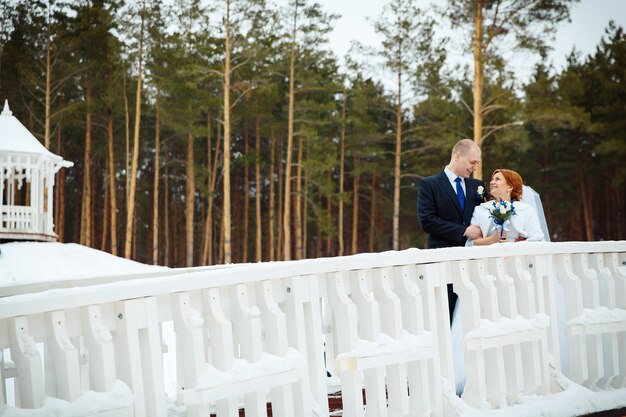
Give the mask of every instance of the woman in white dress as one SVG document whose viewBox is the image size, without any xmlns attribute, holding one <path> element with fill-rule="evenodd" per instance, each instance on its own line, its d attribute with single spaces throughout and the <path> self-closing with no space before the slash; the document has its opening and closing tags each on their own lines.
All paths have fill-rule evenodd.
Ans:
<svg viewBox="0 0 626 417">
<path fill-rule="evenodd" d="M 468 239 L 466 246 L 489 245 L 500 242 L 544 241 L 545 237 L 535 207 L 521 201 L 522 197 L 523 183 L 522 178 L 517 172 L 506 169 L 496 169 L 491 176 L 490 187 L 490 194 L 493 199 L 475 207 L 471 221 L 471 225 L 478 225 L 481 229 L 483 237 L 472 241 Z M 460 314 L 462 300 L 458 299 L 453 316 L 451 330 L 456 391 L 459 396 L 463 392 L 465 380 L 464 358 L 460 347 L 460 343 L 463 333 L 461 325 Z M 490 211 L 494 202 L 501 200 L 514 205 L 515 213 L 502 225 L 496 225 Z M 501 236 L 501 228 L 504 229 Z"/>
<path fill-rule="evenodd" d="M 485 202 L 475 208 L 472 216 L 471 225 L 478 225 L 481 229 L 483 237 L 475 240 L 468 240 L 465 246 L 480 245 L 489 245 L 500 242 L 535 241 L 541 241 L 545 239 L 535 208 L 521 201 L 523 183 L 522 178 L 517 172 L 506 169 L 496 169 L 492 175 L 490 183 L 490 194 L 495 201 L 504 201 L 508 204 L 512 202 L 516 213 L 501 226 L 496 225 L 489 209 L 493 207 L 493 200 Z M 500 226 L 504 229 L 501 235 Z"/>
</svg>

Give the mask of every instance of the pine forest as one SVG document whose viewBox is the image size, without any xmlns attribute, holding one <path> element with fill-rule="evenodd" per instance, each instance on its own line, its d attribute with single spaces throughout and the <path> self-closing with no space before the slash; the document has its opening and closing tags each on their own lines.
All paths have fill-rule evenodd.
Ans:
<svg viewBox="0 0 626 417">
<path fill-rule="evenodd" d="M 346 56 L 336 56 L 327 39 L 338 18 L 311 0 L 286 0 L 279 4 L 259 0 L 0 0 L 0 100 L 7 99 L 15 116 L 50 150 L 75 164 L 57 174 L 55 186 L 55 230 L 61 242 L 75 242 L 138 261 L 177 267 L 309 258 L 427 247 L 417 216 L 417 192 L 421 178 L 440 172 L 449 160 L 451 147 L 461 138 L 471 138 L 482 147 L 482 165 L 476 175 L 487 182 L 495 168 L 515 169 L 541 196 L 552 241 L 626 239 L 626 35 L 623 28 L 611 21 L 592 55 L 571 50 L 565 68 L 555 68 L 547 58 L 549 44 L 558 25 L 568 21 L 574 0 L 448 0 L 439 8 L 414 0 L 390 0 L 370 23 L 381 40 L 377 46 L 355 42 Z M 519 77 L 511 57 L 533 57 L 537 62 L 528 78 Z"/>
</svg>

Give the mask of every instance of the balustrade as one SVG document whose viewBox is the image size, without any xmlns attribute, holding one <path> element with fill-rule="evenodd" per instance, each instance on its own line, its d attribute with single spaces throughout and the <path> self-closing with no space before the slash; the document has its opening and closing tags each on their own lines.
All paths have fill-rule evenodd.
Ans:
<svg viewBox="0 0 626 417">
<path fill-rule="evenodd" d="M 0 289 L 0 356 L 1 413 L 6 406 L 31 409 L 50 405 L 50 397 L 65 401 L 66 407 L 87 402 L 86 398 L 102 398 L 74 415 L 165 416 L 167 411 L 164 353 L 176 351 L 176 400 L 189 416 L 236 416 L 243 407 L 247 416 L 266 416 L 266 401 L 271 402 L 273 416 L 329 416 L 327 389 L 328 372 L 341 380 L 344 416 L 390 417 L 427 415 L 440 416 L 454 415 L 452 384 L 455 378 L 446 291 L 446 283 L 453 283 L 460 300 L 461 340 L 458 346 L 464 351 L 466 383 L 462 401 L 474 408 L 502 408 L 518 404 L 528 395 L 548 396 L 561 391 L 550 370 L 561 370 L 561 350 L 568 348 L 570 379 L 593 390 L 622 390 L 626 384 L 626 242 L 501 244 L 490 247 L 411 250 L 298 261 L 237 265 L 226 268 L 198 268 L 121 277 L 119 281 L 97 279 L 76 281 L 77 288 L 67 288 L 68 282 L 52 283 L 23 294 L 18 287 Z M 175 337 L 163 339 L 166 323 L 173 323 Z M 567 322 L 562 330 L 557 320 L 558 310 L 563 308 Z M 565 295 L 564 306 L 556 296 L 560 285 Z M 559 333 L 567 333 L 566 347 L 559 340 Z"/>
<path fill-rule="evenodd" d="M 3 205 L 0 205 L 0 231 L 11 232 L 33 232 L 34 224 L 35 211 L 33 207 L 29 206 Z"/>
</svg>

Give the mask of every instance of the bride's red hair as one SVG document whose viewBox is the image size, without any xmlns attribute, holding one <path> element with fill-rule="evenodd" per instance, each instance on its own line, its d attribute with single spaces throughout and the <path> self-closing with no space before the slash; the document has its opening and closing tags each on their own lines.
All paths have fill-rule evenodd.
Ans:
<svg viewBox="0 0 626 417">
<path fill-rule="evenodd" d="M 495 169 L 491 177 L 492 179 L 496 173 L 501 173 L 504 178 L 509 186 L 513 188 L 511 192 L 511 200 L 519 201 L 522 197 L 522 189 L 523 181 L 521 176 L 517 172 L 507 169 Z"/>
</svg>

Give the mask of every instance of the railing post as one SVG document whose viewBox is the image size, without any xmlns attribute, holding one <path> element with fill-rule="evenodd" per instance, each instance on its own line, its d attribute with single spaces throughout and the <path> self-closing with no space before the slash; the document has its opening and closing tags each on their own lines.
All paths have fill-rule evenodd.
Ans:
<svg viewBox="0 0 626 417">
<path fill-rule="evenodd" d="M 618 253 L 606 253 L 604 255 L 606 264 L 613 278 L 615 285 L 615 302 L 617 308 L 626 309 L 626 260 L 623 266 L 620 261 Z M 619 354 L 618 358 L 619 364 L 619 377 L 615 378 L 612 385 L 615 387 L 622 387 L 626 386 L 626 337 L 618 337 L 618 350 Z"/>
<path fill-rule="evenodd" d="M 602 387 L 611 386 L 613 380 L 619 376 L 619 356 L 618 339 L 625 339 L 614 332 L 599 336 L 602 350 L 597 353 L 600 359 L 604 364 L 603 373 L 598 375 L 598 383 L 603 382 Z M 604 263 L 604 258 L 602 253 L 597 253 L 593 254 L 589 254 L 589 264 L 597 274 L 598 280 L 599 294 L 601 302 L 601 306 L 612 310 L 616 308 L 616 287 L 615 279 L 610 270 Z"/>
<path fill-rule="evenodd" d="M 462 337 L 471 329 L 478 328 L 480 321 L 481 301 L 479 289 L 474 284 L 470 277 L 470 267 L 468 262 L 452 262 L 451 272 L 455 286 L 455 291 L 459 297 L 461 312 L 463 332 Z M 464 358 L 466 374 L 466 382 L 462 398 L 469 404 L 475 407 L 486 408 L 488 395 L 487 388 L 486 353 L 481 349 L 471 350 L 465 349 Z M 478 277 L 477 281 L 486 286 L 487 293 L 491 295 L 492 277 L 486 275 L 486 271 L 477 268 L 480 272 L 485 274 Z M 488 301 L 484 304 L 491 307 L 485 314 L 491 313 L 495 317 L 499 317 L 497 304 L 493 305 Z M 504 385 L 504 381 L 497 379 L 499 375 L 495 375 L 494 380 L 497 385 Z"/>
<path fill-rule="evenodd" d="M 180 390 L 190 390 L 195 388 L 198 379 L 206 368 L 203 328 L 204 320 L 198 311 L 192 308 L 190 294 L 185 292 L 171 294 L 172 313 L 176 335 L 177 373 L 178 378 L 177 385 Z M 209 405 L 201 403 L 187 404 L 187 412 L 190 417 L 201 417 L 209 414 Z"/>
<path fill-rule="evenodd" d="M 334 334 L 339 352 L 350 352 L 356 349 L 356 342 L 358 338 L 357 327 L 358 329 L 358 315 L 356 307 L 348 296 L 348 292 L 346 286 L 349 280 L 349 272 L 344 271 L 331 274 L 327 286 L 329 301 L 332 308 Z M 346 417 L 360 417 L 364 415 L 363 405 L 362 388 L 363 384 L 362 377 L 360 372 L 346 371 L 338 369 L 342 384 L 342 393 L 343 415 Z M 326 358 L 334 363 L 335 358 Z"/>
<path fill-rule="evenodd" d="M 242 357 L 252 363 L 259 361 L 262 350 L 261 341 L 261 329 L 260 312 L 257 306 L 250 305 L 247 284 L 238 284 L 232 288 L 231 297 L 231 310 L 237 331 L 238 339 Z M 257 417 L 267 415 L 265 395 L 258 392 L 252 392 L 244 395 L 245 410 L 246 416 Z"/>
<path fill-rule="evenodd" d="M 429 318 L 427 330 L 431 332 L 434 340 L 435 350 L 437 350 L 439 359 L 441 376 L 453 384 L 455 379 L 454 366 L 452 354 L 452 345 L 450 329 L 450 321 L 447 288 L 447 284 L 452 282 L 452 275 L 449 263 L 431 263 L 433 264 L 418 265 L 418 284 L 424 293 L 432 295 L 426 298 L 426 302 L 425 309 Z"/>
<path fill-rule="evenodd" d="M 158 323 L 158 315 L 155 297 L 144 298 L 127 300 L 116 303 L 117 325 L 114 337 L 116 357 L 116 370 L 119 377 L 131 390 L 135 399 L 134 404 L 134 417 L 166 417 L 165 396 L 163 382 L 163 368 L 160 333 Z"/>
<path fill-rule="evenodd" d="M 44 388 L 44 377 L 40 353 L 39 352 L 34 339 L 30 334 L 28 319 L 25 315 L 8 319 L 9 329 L 9 333 L 12 357 L 16 367 L 17 375 L 17 394 L 19 398 L 18 406 L 25 408 L 38 408 L 42 406 L 45 395 Z"/>
<path fill-rule="evenodd" d="M 46 314 L 47 345 L 46 354 L 46 378 L 50 383 L 50 390 L 46 393 L 67 401 L 74 401 L 80 396 L 81 392 L 79 358 L 78 352 L 68 337 L 65 314 L 64 310 L 58 310 Z"/>
<path fill-rule="evenodd" d="M 373 286 L 376 298 L 379 302 L 381 314 L 381 327 L 383 332 L 395 339 L 401 339 L 403 336 L 402 315 L 400 301 L 393 289 L 392 283 L 393 281 L 394 269 L 390 267 L 377 269 L 373 275 Z M 403 416 L 407 414 L 409 410 L 407 387 L 407 380 L 406 365 L 402 364 L 394 364 L 386 366 L 389 414 L 393 416 Z"/>
<path fill-rule="evenodd" d="M 350 273 L 351 285 L 351 298 L 358 311 L 359 331 L 361 338 L 375 343 L 380 338 L 381 327 L 380 323 L 381 317 L 379 306 L 370 288 L 372 278 L 371 270 L 358 270 L 360 271 Z M 364 385 L 367 398 L 366 416 L 387 417 L 387 403 L 385 389 L 385 375 L 384 368 L 380 367 L 375 367 L 364 370 Z"/>
<path fill-rule="evenodd" d="M 273 355 L 284 357 L 286 355 L 288 347 L 286 322 L 284 313 L 280 309 L 275 299 L 273 284 L 272 280 L 266 280 L 257 283 L 256 293 L 259 307 L 261 312 L 261 320 L 263 324 L 265 336 L 267 352 Z M 294 414 L 294 399 L 298 410 L 295 414 L 304 416 L 306 412 L 310 412 L 310 396 L 308 393 L 308 378 L 303 378 L 299 383 L 301 386 L 297 393 L 297 397 L 294 397 L 291 385 L 283 385 L 270 388 L 272 404 L 272 415 L 278 417 L 288 417 Z M 305 398 L 309 406 L 307 411 L 303 406 Z"/>
<path fill-rule="evenodd" d="M 113 338 L 108 328 L 103 325 L 100 305 L 92 305 L 82 308 L 82 316 L 84 343 L 89 354 L 89 359 L 90 389 L 99 392 L 106 392 L 111 390 L 116 379 L 115 368 L 115 357 L 113 345 Z"/>
<path fill-rule="evenodd" d="M 205 317 L 207 318 L 211 349 L 211 362 L 215 368 L 222 372 L 231 368 L 234 360 L 233 331 L 231 322 L 226 317 L 223 310 L 219 288 L 211 288 L 202 291 L 202 295 Z M 218 417 L 239 417 L 237 398 L 233 396 L 228 398 L 218 400 L 216 403 L 216 410 Z"/>
<path fill-rule="evenodd" d="M 572 254 L 573 266 L 573 272 L 580 280 L 582 289 L 583 301 L 583 308 L 596 309 L 600 306 L 600 288 L 597 271 L 590 268 L 588 254 Z M 602 353 L 603 347 L 602 339 L 603 335 L 598 333 L 582 336 L 586 340 L 587 350 L 587 354 L 585 359 L 588 363 L 588 374 L 585 381 L 581 381 L 584 385 L 594 388 L 603 374 L 604 376 L 604 365 Z"/>
<path fill-rule="evenodd" d="M 306 371 L 308 380 L 308 388 L 319 412 L 321 417 L 328 417 L 329 411 L 326 383 L 327 376 L 324 361 L 324 343 L 322 339 L 322 320 L 318 279 L 318 275 L 307 275 L 287 278 L 283 280 L 284 306 L 289 344 L 301 353 L 308 364 Z M 307 384 L 296 383 L 294 387 L 295 394 L 302 397 L 304 402 L 302 407 L 310 409 L 313 405 L 308 400 Z M 332 362 L 332 357 L 326 359 Z"/>
<path fill-rule="evenodd" d="M 410 415 L 418 415 L 429 411 L 436 415 L 443 415 L 441 379 L 439 362 L 433 352 L 433 358 L 429 360 L 431 367 L 430 377 L 428 362 L 424 361 L 416 361 L 407 364 L 409 390 Z M 396 291 L 401 301 L 404 328 L 413 335 L 425 335 L 424 309 L 424 298 L 430 296 L 433 291 L 422 292 L 417 283 L 418 279 L 415 265 L 405 265 L 398 268 L 395 284 Z M 435 318 L 427 316 L 430 320 Z"/>
<path fill-rule="evenodd" d="M 572 319 L 582 312 L 583 308 L 583 303 L 582 286 L 581 281 L 573 272 L 572 262 L 570 254 L 560 254 L 555 256 L 555 261 L 558 266 L 555 269 L 560 283 L 563 288 L 566 310 L 566 322 Z M 588 369 L 586 340 L 585 335 L 577 334 L 579 335 L 568 335 L 569 357 L 569 368 L 570 377 L 574 382 L 581 383 L 588 378 L 589 373 Z"/>
</svg>

